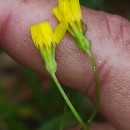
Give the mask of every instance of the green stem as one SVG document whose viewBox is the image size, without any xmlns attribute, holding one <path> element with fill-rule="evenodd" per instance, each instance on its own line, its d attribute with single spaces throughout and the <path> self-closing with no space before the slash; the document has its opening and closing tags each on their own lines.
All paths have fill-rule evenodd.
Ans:
<svg viewBox="0 0 130 130">
<path fill-rule="evenodd" d="M 90 60 L 91 61 L 93 70 L 95 82 L 96 88 L 96 104 L 92 113 L 88 121 L 88 129 L 90 129 L 92 122 L 98 110 L 99 104 L 99 99 L 100 101 L 99 94 L 99 80 L 97 70 L 96 64 L 93 56 L 91 52 L 90 51 L 89 49 L 88 51 L 86 51 Z"/>
<path fill-rule="evenodd" d="M 57 79 L 56 75 L 54 74 L 56 73 L 52 73 L 51 75 L 55 83 L 63 97 L 70 108 L 72 112 L 76 118 L 83 128 L 85 130 L 87 130 L 87 128 L 85 124 L 75 109 L 67 96 L 61 86 L 58 80 Z"/>
</svg>

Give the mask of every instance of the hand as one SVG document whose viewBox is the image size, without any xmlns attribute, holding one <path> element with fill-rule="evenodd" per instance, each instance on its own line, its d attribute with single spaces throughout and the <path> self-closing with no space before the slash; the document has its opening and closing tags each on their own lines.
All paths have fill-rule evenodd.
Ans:
<svg viewBox="0 0 130 130">
<path fill-rule="evenodd" d="M 100 81 L 100 112 L 105 116 L 108 121 L 108 124 L 94 124 L 92 130 L 130 130 L 130 59 L 130 22 L 121 17 L 100 12 L 84 8 L 82 8 L 83 14 L 83 20 L 87 25 L 88 29 L 86 35 L 91 40 L 92 46 L 92 52 L 95 58 L 98 70 Z M 40 74 L 47 75 L 45 68 L 43 71 L 43 62 L 39 54 L 36 50 L 32 42 L 29 29 L 30 25 L 47 20 L 50 22 L 53 27 L 58 23 L 56 19 L 51 12 L 51 9 L 57 4 L 56 0 L 0 0 L 0 46 L 10 55 L 15 59 L 21 63 L 31 68 Z M 78 90 L 89 96 L 94 102 L 95 98 L 95 88 L 92 69 L 91 68 L 91 64 L 86 54 L 82 53 L 75 44 L 73 40 L 68 33 L 62 41 L 58 48 L 56 57 L 58 62 L 58 68 L 57 75 L 60 81 L 65 85 Z"/>
</svg>

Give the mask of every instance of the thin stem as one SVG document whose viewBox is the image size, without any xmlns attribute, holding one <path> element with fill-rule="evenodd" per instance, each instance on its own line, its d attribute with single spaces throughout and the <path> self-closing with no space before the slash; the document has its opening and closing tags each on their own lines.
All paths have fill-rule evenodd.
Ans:
<svg viewBox="0 0 130 130">
<path fill-rule="evenodd" d="M 87 128 L 85 124 L 75 109 L 67 96 L 61 86 L 58 80 L 57 79 L 56 75 L 55 74 L 54 72 L 53 74 L 51 74 L 52 77 L 55 83 L 63 97 L 71 110 L 74 115 L 83 128 L 85 130 L 87 130 Z"/>
<path fill-rule="evenodd" d="M 91 61 L 93 70 L 95 82 L 96 88 L 96 104 L 92 113 L 88 121 L 88 129 L 90 129 L 92 122 L 98 110 L 99 104 L 99 99 L 100 101 L 99 94 L 99 80 L 97 70 L 96 64 L 93 56 L 91 52 L 90 51 L 89 49 L 88 51 L 86 51 L 90 60 Z"/>
</svg>

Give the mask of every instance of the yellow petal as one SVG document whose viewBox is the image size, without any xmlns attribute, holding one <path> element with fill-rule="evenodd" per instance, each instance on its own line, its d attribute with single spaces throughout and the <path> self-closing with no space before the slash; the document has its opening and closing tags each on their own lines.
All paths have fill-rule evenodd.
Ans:
<svg viewBox="0 0 130 130">
<path fill-rule="evenodd" d="M 49 23 L 47 22 L 43 22 L 41 28 L 43 36 L 44 43 L 50 46 L 51 41 L 52 43 L 53 31 Z"/>
<path fill-rule="evenodd" d="M 64 1 L 65 0 L 58 0 L 58 3 L 60 3 Z"/>
<path fill-rule="evenodd" d="M 79 0 L 70 0 L 71 11 L 72 11 L 74 19 L 79 21 L 80 19 L 81 21 L 82 17 L 80 5 Z"/>
<path fill-rule="evenodd" d="M 42 23 L 36 24 L 31 26 L 31 32 L 32 38 L 34 43 L 37 48 L 39 47 L 42 48 L 44 43 L 44 46 L 49 47 L 50 47 L 52 41 L 53 33 L 52 29 L 49 23 L 48 22 L 44 22 Z"/>
<path fill-rule="evenodd" d="M 55 9 L 54 7 L 52 11 L 60 23 L 61 21 L 61 17 L 58 10 L 58 7 L 55 7 Z"/>
<path fill-rule="evenodd" d="M 70 6 L 69 0 L 59 0 L 59 5 L 58 10 L 59 8 L 59 13 L 61 17 L 62 22 L 67 26 L 68 26 L 68 22 L 70 22 L 71 15 Z"/>
<path fill-rule="evenodd" d="M 57 25 L 54 31 L 54 41 L 53 42 L 57 44 L 59 44 L 61 40 L 65 34 L 67 30 L 66 26 L 64 24 L 60 23 L 61 24 Z"/>
<path fill-rule="evenodd" d="M 41 45 L 38 44 L 41 42 L 41 37 L 39 37 L 39 34 L 40 32 L 38 28 L 39 28 L 38 24 L 34 24 L 36 25 L 32 25 L 30 28 L 32 39 L 37 49 L 39 48 L 37 47 Z"/>
</svg>

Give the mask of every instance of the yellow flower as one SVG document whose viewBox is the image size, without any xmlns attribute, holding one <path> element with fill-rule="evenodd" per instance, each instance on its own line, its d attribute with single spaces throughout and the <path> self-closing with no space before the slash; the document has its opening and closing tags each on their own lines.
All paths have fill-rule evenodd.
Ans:
<svg viewBox="0 0 130 130">
<path fill-rule="evenodd" d="M 58 25 L 57 26 L 54 30 L 54 33 L 49 23 L 47 22 L 43 22 L 41 23 L 37 23 L 39 24 L 32 25 L 30 29 L 31 29 L 31 33 L 32 39 L 36 47 L 36 48 L 41 50 L 42 48 L 42 51 L 45 51 L 44 48 L 51 48 L 52 44 L 55 45 L 57 44 L 57 46 L 60 42 L 62 38 L 65 34 L 66 30 L 66 27 L 62 24 L 61 23 Z"/>
<path fill-rule="evenodd" d="M 90 49 L 90 42 L 86 37 L 85 35 L 86 29 L 84 25 L 85 25 L 82 21 L 82 16 L 79 0 L 58 0 L 58 6 L 54 8 L 52 9 L 54 10 L 52 10 L 54 14 L 59 21 L 59 22 L 64 24 L 67 28 L 67 29 L 72 36 L 73 36 L 75 40 L 77 45 L 80 49 L 85 51 Z"/>
<path fill-rule="evenodd" d="M 64 24 L 66 27 L 68 31 L 73 37 L 75 40 L 78 47 L 83 51 L 87 53 L 90 60 L 92 64 L 94 75 L 95 80 L 96 84 L 96 105 L 93 112 L 90 117 L 88 121 L 88 125 L 87 129 L 83 122 L 79 120 L 80 123 L 85 130 L 89 130 L 92 123 L 94 117 L 97 111 L 99 104 L 99 82 L 98 75 L 95 62 L 93 56 L 91 52 L 91 43 L 88 38 L 87 38 L 85 34 L 86 30 L 86 25 L 83 23 L 82 18 L 82 14 L 81 12 L 79 0 L 58 0 L 58 6 L 54 8 L 52 10 L 54 14 L 59 21 L 59 22 Z"/>
<path fill-rule="evenodd" d="M 32 39 L 34 43 L 34 44 L 39 51 L 42 57 L 45 61 L 46 65 L 46 69 L 51 73 L 56 71 L 56 66 L 55 57 L 54 59 L 55 55 L 55 50 L 57 45 L 58 45 L 65 34 L 66 32 L 66 27 L 61 23 L 55 27 L 54 31 L 53 31 L 49 23 L 47 22 L 44 22 L 40 23 L 33 25 L 30 27 Z"/>
<path fill-rule="evenodd" d="M 82 20 L 82 15 L 80 7 L 79 0 L 58 0 L 58 4 L 59 2 L 58 6 L 53 9 L 53 12 L 54 14 L 61 23 L 65 24 L 69 32 L 74 35 L 74 33 L 72 29 L 73 28 L 76 32 L 76 30 L 82 32 L 80 33 L 84 33 L 83 25 Z"/>
</svg>

